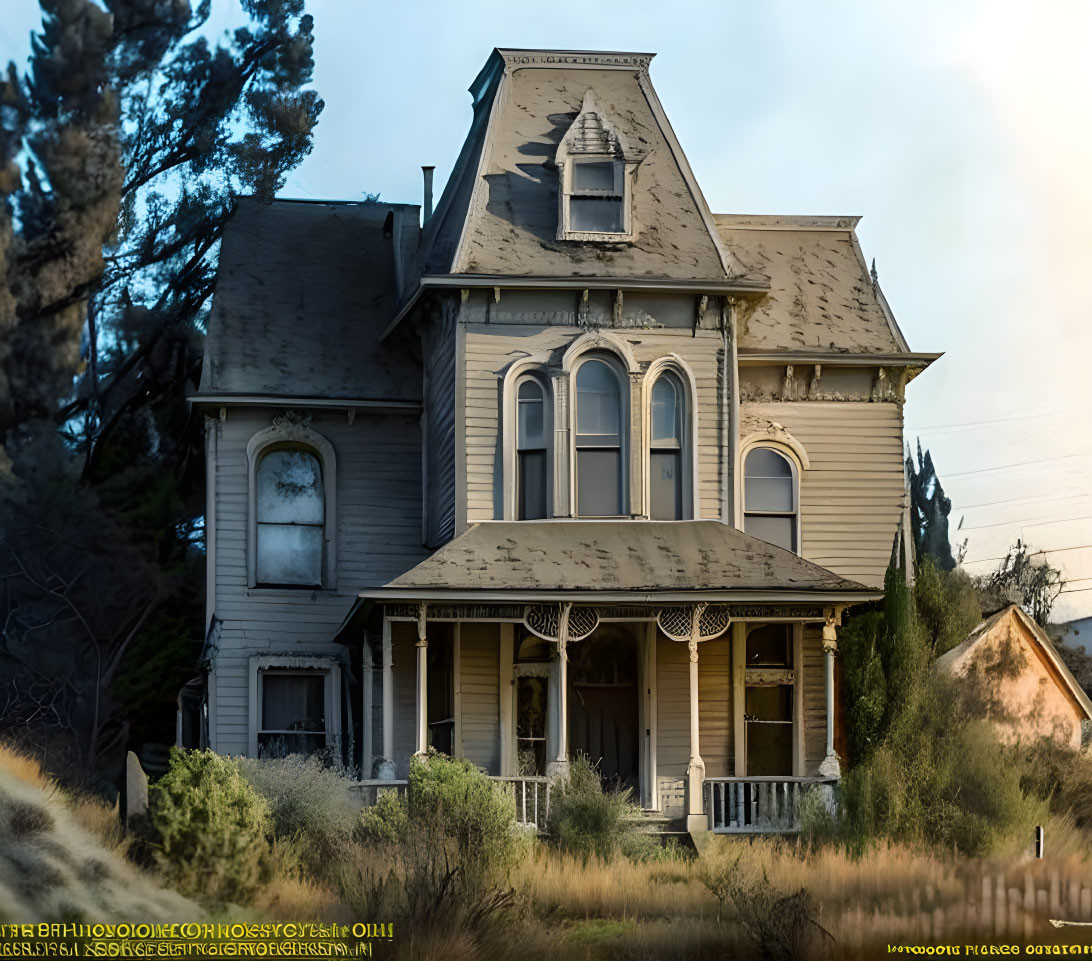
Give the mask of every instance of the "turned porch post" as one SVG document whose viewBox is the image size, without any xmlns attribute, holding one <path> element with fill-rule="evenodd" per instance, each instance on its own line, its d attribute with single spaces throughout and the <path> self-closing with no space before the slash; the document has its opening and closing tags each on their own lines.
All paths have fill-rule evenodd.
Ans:
<svg viewBox="0 0 1092 961">
<path fill-rule="evenodd" d="M 426 753 L 428 746 L 427 700 L 427 635 L 426 631 L 427 611 L 427 604 L 421 603 L 418 608 L 418 640 L 416 644 L 417 658 L 416 721 L 416 754 Z"/>
<path fill-rule="evenodd" d="M 558 657 L 557 685 L 558 723 L 557 742 L 558 746 L 557 757 L 547 765 L 547 775 L 552 776 L 564 776 L 569 770 L 569 735 L 567 685 L 567 646 L 569 638 L 568 625 L 572 602 L 565 602 L 561 607 L 559 618 L 557 643 Z"/>
<path fill-rule="evenodd" d="M 705 826 L 705 818 L 703 812 L 703 783 L 705 775 L 704 763 L 700 755 L 700 728 L 698 650 L 701 617 L 707 605 L 698 604 L 693 607 L 691 614 L 691 632 L 688 644 L 689 652 L 690 755 L 687 771 L 687 810 L 688 830 L 702 830 Z"/>
<path fill-rule="evenodd" d="M 826 620 L 823 627 L 822 641 L 824 654 L 826 715 L 826 755 L 819 768 L 820 776 L 840 778 L 840 763 L 834 747 L 834 657 L 837 651 L 837 632 L 836 613 L 834 609 L 827 609 Z"/>
</svg>

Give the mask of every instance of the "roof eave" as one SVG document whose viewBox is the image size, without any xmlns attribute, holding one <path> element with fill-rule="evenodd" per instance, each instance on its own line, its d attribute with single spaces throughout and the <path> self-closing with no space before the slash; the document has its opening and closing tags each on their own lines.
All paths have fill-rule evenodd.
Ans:
<svg viewBox="0 0 1092 961">
<path fill-rule="evenodd" d="M 744 603 L 805 603 L 833 605 L 865 603 L 883 599 L 883 592 L 878 590 L 763 590 L 711 589 L 646 591 L 642 590 L 592 590 L 460 589 L 406 586 L 369 589 L 360 592 L 359 597 L 363 600 L 395 602 L 468 601 L 479 603 L 537 603 L 568 600 L 581 602 L 620 603 L 683 603 L 701 601 Z"/>
</svg>

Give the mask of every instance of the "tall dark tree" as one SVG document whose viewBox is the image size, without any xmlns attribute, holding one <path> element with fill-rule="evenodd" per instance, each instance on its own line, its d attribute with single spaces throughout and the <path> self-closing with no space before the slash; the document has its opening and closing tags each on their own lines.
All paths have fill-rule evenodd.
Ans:
<svg viewBox="0 0 1092 961">
<path fill-rule="evenodd" d="M 916 554 L 918 558 L 932 555 L 943 570 L 952 570 L 956 565 L 949 538 L 948 518 L 952 506 L 951 501 L 945 494 L 928 450 L 923 454 L 919 438 L 917 445 L 917 463 L 907 450 L 906 467 L 909 478 L 911 517 Z"/>
<path fill-rule="evenodd" d="M 0 659 L 16 686 L 0 704 L 0 727 L 21 726 L 24 708 L 32 718 L 44 676 L 29 637 L 46 636 L 72 644 L 71 664 L 85 665 L 109 649 L 108 671 L 95 671 L 96 722 L 87 721 L 88 697 L 63 683 L 50 703 L 55 730 L 95 729 L 95 742 L 72 748 L 85 781 L 124 740 L 158 740 L 173 733 L 173 693 L 191 675 L 202 632 L 200 432 L 190 418 L 185 391 L 196 382 L 220 239 L 241 194 L 270 199 L 309 150 L 322 102 L 311 89 L 313 26 L 301 0 L 240 0 L 239 27 L 218 40 L 208 35 L 209 0 L 41 0 L 43 19 L 25 76 L 12 64 L 0 84 L 0 556 Z M 66 501 L 80 506 L 80 537 L 33 524 Z M 150 591 L 136 590 L 129 573 L 140 570 Z M 60 612 L 80 610 L 82 631 Z M 42 482 L 51 463 L 57 484 Z M 59 425 L 66 447 L 53 443 Z"/>
</svg>

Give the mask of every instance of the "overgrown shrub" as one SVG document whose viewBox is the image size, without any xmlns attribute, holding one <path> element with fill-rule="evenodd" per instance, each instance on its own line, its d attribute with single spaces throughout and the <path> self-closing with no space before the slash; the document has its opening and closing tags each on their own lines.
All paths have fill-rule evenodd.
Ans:
<svg viewBox="0 0 1092 961">
<path fill-rule="evenodd" d="M 604 791 L 598 771 L 586 756 L 581 755 L 571 762 L 568 775 L 556 782 L 551 795 L 551 803 L 546 833 L 561 849 L 585 859 L 594 856 L 607 860 L 617 852 L 638 854 L 642 843 L 633 837 L 636 832 L 635 817 L 638 813 L 632 801 L 630 789 L 614 792 Z"/>
<path fill-rule="evenodd" d="M 157 863 L 176 889 L 183 893 L 216 901 L 245 903 L 269 877 L 271 854 L 269 839 L 273 828 L 269 805 L 241 775 L 234 761 L 208 750 L 186 752 L 172 748 L 168 772 L 150 787 L 150 816 L 158 841 L 155 854 Z"/>
<path fill-rule="evenodd" d="M 943 570 L 935 558 L 927 554 L 917 566 L 913 594 L 916 611 L 924 632 L 932 657 L 939 657 L 965 640 L 982 619 L 982 609 L 972 578 L 961 568 Z"/>
<path fill-rule="evenodd" d="M 275 837 L 295 843 L 313 874 L 321 874 L 326 864 L 343 850 L 357 823 L 359 806 L 350 792 L 351 782 L 340 772 L 324 764 L 318 756 L 293 755 L 279 759 L 236 758 L 234 762 L 245 780 L 269 803 Z"/>
<path fill-rule="evenodd" d="M 1027 747 L 1013 747 L 1013 762 L 1021 770 L 1020 781 L 1023 788 L 1033 796 L 1049 803 L 1051 812 L 1059 815 L 1070 814 L 1079 828 L 1092 832 L 1092 755 L 1087 751 L 1074 751 L 1046 739 L 1041 739 Z"/>
</svg>

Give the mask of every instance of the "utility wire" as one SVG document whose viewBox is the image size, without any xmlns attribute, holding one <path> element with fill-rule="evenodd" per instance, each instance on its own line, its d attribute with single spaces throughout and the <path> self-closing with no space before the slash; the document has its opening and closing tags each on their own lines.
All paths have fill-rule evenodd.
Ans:
<svg viewBox="0 0 1092 961">
<path fill-rule="evenodd" d="M 1004 526 L 1014 526 L 1018 525 L 1025 527 L 1043 526 L 1054 523 L 1073 522 L 1092 519 L 1092 514 L 1078 517 L 1063 516 L 1054 518 L 1037 518 L 1001 521 L 992 523 L 957 528 L 956 532 L 975 530 Z"/>
<path fill-rule="evenodd" d="M 1070 459 L 1092 457 L 1092 452 L 1065 455 L 1049 458 L 1044 458 L 1011 464 L 960 472 L 949 472 L 943 474 L 942 481 L 951 478 L 1003 471 L 1026 466 L 1045 464 Z"/>
<path fill-rule="evenodd" d="M 957 424 L 939 425 L 919 427 L 906 426 L 904 431 L 917 433 L 934 432 L 946 432 L 970 429 L 998 424 L 1060 416 L 1060 412 L 1052 412 L 1030 415 L 1025 415 L 974 422 L 966 422 Z"/>
<path fill-rule="evenodd" d="M 956 505 L 959 511 L 953 510 L 957 513 L 972 509 L 1020 502 L 1032 500 L 1041 503 L 1047 503 L 1072 499 L 1083 498 L 1092 496 L 1092 491 L 1086 491 L 1081 493 L 1050 498 L 1040 498 L 1036 496 L 1019 497 L 968 505 Z"/>
</svg>

